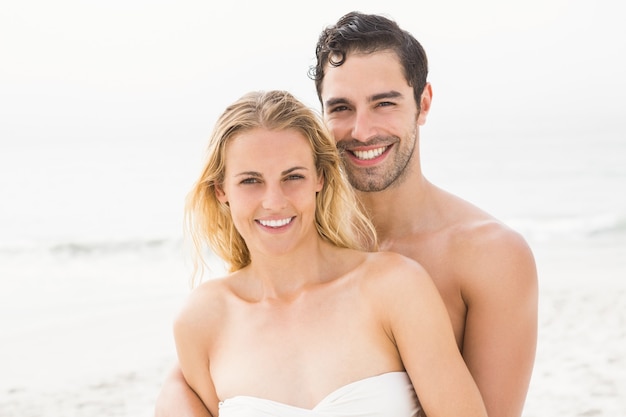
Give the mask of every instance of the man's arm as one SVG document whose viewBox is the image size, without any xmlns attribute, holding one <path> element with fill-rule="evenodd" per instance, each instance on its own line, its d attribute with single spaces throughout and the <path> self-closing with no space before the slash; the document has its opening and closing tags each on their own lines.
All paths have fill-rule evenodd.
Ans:
<svg viewBox="0 0 626 417">
<path fill-rule="evenodd" d="M 209 412 L 206 408 L 201 400 L 188 385 L 178 365 L 176 365 L 168 375 L 157 398 L 155 409 L 155 417 L 211 417 Z"/>
<path fill-rule="evenodd" d="M 499 225 L 490 225 L 480 230 L 474 243 L 464 250 L 462 266 L 466 274 L 462 290 L 468 308 L 463 345 L 463 357 L 480 390 L 490 417 L 521 417 L 534 364 L 537 339 L 538 293 L 536 265 L 531 251 L 524 239 L 517 233 Z"/>
</svg>

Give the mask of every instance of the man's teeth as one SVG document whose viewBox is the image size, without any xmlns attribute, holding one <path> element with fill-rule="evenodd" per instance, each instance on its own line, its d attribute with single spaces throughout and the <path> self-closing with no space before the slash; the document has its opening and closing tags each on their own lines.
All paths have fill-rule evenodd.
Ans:
<svg viewBox="0 0 626 417">
<path fill-rule="evenodd" d="M 283 225 L 289 224 L 292 220 L 291 216 L 290 218 L 283 219 L 277 220 L 259 220 L 260 224 L 267 227 L 271 227 L 275 228 L 285 226 Z"/>
<path fill-rule="evenodd" d="M 382 148 L 371 149 L 366 151 L 362 151 L 354 150 L 353 153 L 358 159 L 363 160 L 370 160 L 375 158 L 381 155 L 386 149 L 386 147 L 380 147 Z"/>
</svg>

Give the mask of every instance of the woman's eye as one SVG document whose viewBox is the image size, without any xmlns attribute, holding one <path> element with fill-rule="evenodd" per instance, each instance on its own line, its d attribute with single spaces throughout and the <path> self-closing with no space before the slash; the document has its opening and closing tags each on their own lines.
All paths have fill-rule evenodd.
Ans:
<svg viewBox="0 0 626 417">
<path fill-rule="evenodd" d="M 293 174 L 291 175 L 290 175 L 285 179 L 290 180 L 297 180 L 302 179 L 305 177 L 302 175 L 297 174 Z"/>
<path fill-rule="evenodd" d="M 256 178 L 246 178 L 241 181 L 241 184 L 255 184 L 259 182 L 260 181 Z"/>
</svg>

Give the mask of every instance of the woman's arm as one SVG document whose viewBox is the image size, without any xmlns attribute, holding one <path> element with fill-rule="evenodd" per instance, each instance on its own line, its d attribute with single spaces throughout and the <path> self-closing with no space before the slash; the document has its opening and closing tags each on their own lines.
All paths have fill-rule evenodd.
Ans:
<svg viewBox="0 0 626 417">
<path fill-rule="evenodd" d="M 184 380 L 202 402 L 212 416 L 217 416 L 219 400 L 215 389 L 210 371 L 209 360 L 209 355 L 212 339 L 216 333 L 214 326 L 221 315 L 219 310 L 221 303 L 213 301 L 219 298 L 219 291 L 215 291 L 213 286 L 204 285 L 195 289 L 185 306 L 174 322 L 174 337 L 180 369 Z M 189 398 L 188 393 L 185 398 Z"/>
<path fill-rule="evenodd" d="M 387 279 L 381 292 L 389 326 L 404 365 L 410 377 L 425 413 L 430 417 L 486 417 L 487 413 L 479 391 L 457 347 L 448 313 L 437 289 L 429 276 L 422 267 L 407 258 L 394 271 L 390 271 L 391 278 Z"/>
</svg>

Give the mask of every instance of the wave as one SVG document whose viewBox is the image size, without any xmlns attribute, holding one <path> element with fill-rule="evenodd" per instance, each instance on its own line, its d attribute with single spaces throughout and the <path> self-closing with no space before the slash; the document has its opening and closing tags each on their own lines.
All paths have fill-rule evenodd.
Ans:
<svg viewBox="0 0 626 417">
<path fill-rule="evenodd" d="M 39 242 L 6 243 L 0 246 L 0 256 L 5 256 L 9 257 L 29 255 L 40 255 L 44 254 L 61 257 L 77 257 L 100 256 L 127 254 L 173 253 L 180 251 L 183 245 L 183 238 L 135 238 L 133 239 L 91 241 Z"/>
<path fill-rule="evenodd" d="M 125 239 L 77 240 L 50 242 L 10 242 L 0 243 L 0 258 L 11 258 L 23 256 L 82 257 L 92 257 L 126 255 L 178 255 L 191 251 L 186 246 L 182 237 L 163 237 L 157 238 L 129 238 Z M 530 240 L 586 239 L 609 238 L 626 238 L 626 215 L 607 215 L 589 216 L 554 216 L 538 218 L 531 218 L 525 217 L 505 219 L 504 222 Z"/>
<path fill-rule="evenodd" d="M 594 228 L 587 233 L 591 236 L 604 235 L 617 235 L 626 234 L 626 217 L 623 217 L 609 224 L 605 225 L 599 225 L 598 227 Z"/>
<path fill-rule="evenodd" d="M 583 216 L 555 216 L 540 218 L 524 218 L 510 219 L 507 223 L 515 229 L 519 231 L 530 239 L 547 240 L 566 238 L 586 239 L 603 238 L 626 238 L 626 215 L 612 214 L 601 214 L 603 215 Z"/>
</svg>

